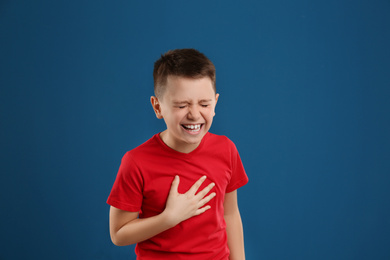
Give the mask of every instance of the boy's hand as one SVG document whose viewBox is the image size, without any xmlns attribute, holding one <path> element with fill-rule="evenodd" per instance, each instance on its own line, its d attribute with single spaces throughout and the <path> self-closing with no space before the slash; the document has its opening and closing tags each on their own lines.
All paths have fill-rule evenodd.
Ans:
<svg viewBox="0 0 390 260">
<path fill-rule="evenodd" d="M 214 192 L 207 196 L 206 196 L 209 192 L 215 185 L 214 182 L 210 184 L 198 193 L 197 192 L 199 188 L 206 178 L 206 176 L 201 177 L 186 193 L 182 194 L 178 193 L 178 188 L 180 181 L 179 176 L 175 176 L 174 180 L 173 180 L 169 195 L 167 200 L 166 207 L 163 213 L 167 216 L 169 223 L 174 226 L 185 220 L 197 215 L 204 213 L 207 210 L 211 208 L 209 205 L 203 206 L 210 201 L 216 194 Z"/>
</svg>

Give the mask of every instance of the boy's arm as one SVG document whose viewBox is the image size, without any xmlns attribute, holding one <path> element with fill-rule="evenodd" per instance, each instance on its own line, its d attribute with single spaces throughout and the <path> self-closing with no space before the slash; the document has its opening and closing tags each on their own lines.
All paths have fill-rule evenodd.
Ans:
<svg viewBox="0 0 390 260">
<path fill-rule="evenodd" d="M 224 209 L 224 217 L 226 224 L 227 237 L 228 241 L 228 246 L 230 251 L 230 255 L 229 260 L 244 260 L 245 258 L 244 242 L 243 235 L 243 228 L 241 219 L 238 207 L 237 198 L 237 190 L 225 194 Z"/>
<path fill-rule="evenodd" d="M 178 188 L 180 180 L 177 175 L 172 183 L 165 210 L 161 214 L 148 218 L 138 219 L 138 212 L 129 212 L 121 210 L 111 206 L 110 211 L 110 233 L 112 241 L 115 245 L 121 246 L 128 245 L 140 242 L 150 238 L 166 230 L 175 226 L 184 220 L 203 213 L 211 207 L 209 206 L 203 206 L 207 203 L 215 196 L 215 193 L 206 196 L 214 186 L 214 183 L 209 184 L 206 188 L 197 193 L 198 189 L 206 178 L 205 176 L 199 179 L 186 193 L 182 194 L 178 193 Z"/>
<path fill-rule="evenodd" d="M 110 231 L 111 239 L 114 244 L 118 246 L 124 246 L 136 243 L 147 239 L 170 228 L 168 221 L 164 218 L 162 214 L 153 217 L 142 219 L 138 219 L 138 212 L 128 212 L 111 206 L 110 211 Z"/>
</svg>

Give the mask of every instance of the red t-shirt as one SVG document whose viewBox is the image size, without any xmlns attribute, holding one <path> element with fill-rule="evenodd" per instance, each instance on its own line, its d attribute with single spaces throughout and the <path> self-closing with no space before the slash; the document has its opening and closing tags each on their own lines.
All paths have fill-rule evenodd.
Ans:
<svg viewBox="0 0 390 260">
<path fill-rule="evenodd" d="M 184 193 L 203 175 L 208 176 L 199 191 L 212 182 L 216 184 L 212 191 L 217 195 L 207 204 L 212 207 L 204 213 L 186 220 L 176 226 L 136 245 L 137 258 L 142 260 L 173 259 L 197 260 L 202 259 L 223 260 L 228 259 L 229 252 L 225 227 L 223 202 L 225 194 L 233 191 L 247 183 L 248 179 L 235 145 L 226 137 L 207 133 L 195 150 L 187 154 L 176 151 L 168 147 L 157 134 L 140 146 L 126 153 L 122 159 L 116 180 L 106 203 L 122 210 L 133 212 L 140 212 L 139 218 L 146 218 L 160 214 L 164 210 L 167 198 L 175 175 L 180 175 L 179 193 Z"/>
</svg>

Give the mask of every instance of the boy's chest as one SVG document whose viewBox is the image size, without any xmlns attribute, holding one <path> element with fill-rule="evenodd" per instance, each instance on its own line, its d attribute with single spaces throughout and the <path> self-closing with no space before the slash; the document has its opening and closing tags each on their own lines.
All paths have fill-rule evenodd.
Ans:
<svg viewBox="0 0 390 260">
<path fill-rule="evenodd" d="M 158 164 L 149 162 L 143 169 L 142 174 L 144 178 L 143 192 L 142 213 L 140 217 L 148 217 L 156 215 L 160 213 L 164 210 L 173 179 L 177 174 L 180 178 L 180 182 L 178 190 L 180 194 L 187 192 L 198 179 L 205 175 L 208 177 L 197 191 L 200 191 L 213 181 L 215 185 L 211 192 L 216 192 L 216 197 L 208 203 L 213 208 L 218 208 L 223 206 L 224 197 L 226 188 L 230 180 L 231 172 L 231 168 L 228 162 L 222 158 L 204 158 L 206 157 L 193 158 L 187 160 L 167 157 L 161 159 Z"/>
</svg>

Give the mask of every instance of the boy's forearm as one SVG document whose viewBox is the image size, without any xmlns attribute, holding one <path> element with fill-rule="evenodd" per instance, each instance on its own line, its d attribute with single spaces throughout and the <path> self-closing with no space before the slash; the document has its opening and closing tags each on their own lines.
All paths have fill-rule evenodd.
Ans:
<svg viewBox="0 0 390 260">
<path fill-rule="evenodd" d="M 127 223 L 112 235 L 112 239 L 114 244 L 118 246 L 124 246 L 134 244 L 148 239 L 168 229 L 173 227 L 175 225 L 170 221 L 164 212 L 160 214 L 152 217 L 141 219 L 137 218 Z"/>
<path fill-rule="evenodd" d="M 228 246 L 230 251 L 230 255 L 229 260 L 244 260 L 245 258 L 244 242 L 243 233 L 243 228 L 240 214 L 238 210 L 233 214 L 229 214 L 224 216 L 227 227 L 226 227 L 228 242 Z"/>
</svg>

